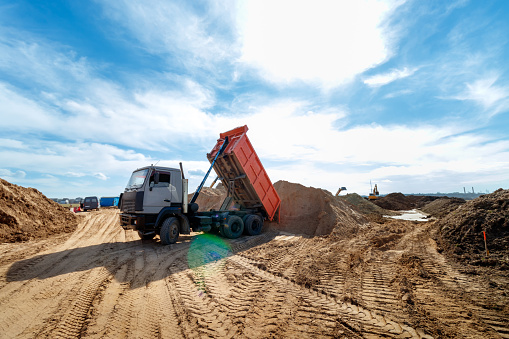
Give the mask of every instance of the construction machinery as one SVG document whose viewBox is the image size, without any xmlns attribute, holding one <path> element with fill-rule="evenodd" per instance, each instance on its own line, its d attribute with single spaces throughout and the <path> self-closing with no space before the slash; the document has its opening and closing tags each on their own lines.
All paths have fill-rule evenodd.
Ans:
<svg viewBox="0 0 509 339">
<path fill-rule="evenodd" d="M 379 193 L 378 189 L 377 188 L 377 184 L 375 184 L 370 193 L 368 197 L 368 200 L 374 200 L 378 199 Z M 370 182 L 370 187 L 371 185 L 371 180 Z"/>
<path fill-rule="evenodd" d="M 216 176 L 216 177 L 213 181 L 209 187 L 212 188 L 213 188 L 216 183 L 219 179 L 222 179 L 218 177 L 220 176 Z"/>
<path fill-rule="evenodd" d="M 279 220 L 280 199 L 247 136 L 248 126 L 242 126 L 221 134 L 216 144 L 207 156 L 211 166 L 190 201 L 188 201 L 188 181 L 184 176 L 181 164 L 180 169 L 163 167 L 153 165 L 137 169 L 133 173 L 124 192 L 121 196 L 120 207 L 120 222 L 123 229 L 136 229 L 142 239 L 152 239 L 158 234 L 163 244 L 175 243 L 178 239 L 179 234 L 188 234 L 192 231 L 216 232 L 225 237 L 238 238 L 243 234 L 256 235 L 261 232 L 264 220 Z M 219 210 L 203 211 L 198 212 L 199 207 L 196 201 L 205 182 L 213 168 L 228 193 Z M 229 209 L 233 202 L 239 208 L 235 210 Z"/>
<path fill-rule="evenodd" d="M 336 196 L 337 196 L 341 193 L 340 192 L 347 190 L 347 188 L 345 187 L 340 187 L 335 195 Z"/>
</svg>

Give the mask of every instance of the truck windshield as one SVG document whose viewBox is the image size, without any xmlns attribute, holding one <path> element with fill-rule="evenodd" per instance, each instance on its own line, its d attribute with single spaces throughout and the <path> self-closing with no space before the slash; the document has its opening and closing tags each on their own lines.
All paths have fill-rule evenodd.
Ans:
<svg viewBox="0 0 509 339">
<path fill-rule="evenodd" d="M 129 189 L 133 189 L 141 187 L 143 184 L 145 179 L 148 172 L 148 169 L 142 169 L 144 170 L 134 171 L 128 183 L 126 188 Z"/>
</svg>

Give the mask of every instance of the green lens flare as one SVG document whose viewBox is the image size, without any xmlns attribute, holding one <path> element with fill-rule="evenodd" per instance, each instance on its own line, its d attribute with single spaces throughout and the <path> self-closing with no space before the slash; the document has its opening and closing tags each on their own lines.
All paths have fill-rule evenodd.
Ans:
<svg viewBox="0 0 509 339">
<path fill-rule="evenodd" d="M 200 267 L 209 263 L 217 261 L 226 257 L 230 254 L 231 248 L 223 239 L 218 236 L 210 234 L 202 234 L 195 237 L 191 244 L 187 255 L 188 267 L 192 269 Z"/>
</svg>

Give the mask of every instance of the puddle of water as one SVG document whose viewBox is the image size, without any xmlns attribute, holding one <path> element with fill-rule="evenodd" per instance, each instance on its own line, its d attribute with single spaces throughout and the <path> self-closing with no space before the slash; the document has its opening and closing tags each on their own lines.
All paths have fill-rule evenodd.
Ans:
<svg viewBox="0 0 509 339">
<path fill-rule="evenodd" d="M 411 210 L 405 211 L 398 211 L 402 214 L 398 216 L 384 216 L 384 217 L 403 220 L 416 221 L 421 221 L 425 222 L 429 220 L 430 219 L 426 219 L 427 215 L 415 209 Z"/>
</svg>

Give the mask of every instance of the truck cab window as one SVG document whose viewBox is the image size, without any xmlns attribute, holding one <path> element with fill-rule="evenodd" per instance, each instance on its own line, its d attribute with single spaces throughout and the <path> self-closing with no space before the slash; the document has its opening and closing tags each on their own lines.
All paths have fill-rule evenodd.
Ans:
<svg viewBox="0 0 509 339">
<path fill-rule="evenodd" d="M 169 187 L 170 181 L 170 173 L 166 172 L 158 172 L 159 174 L 159 181 L 156 185 L 155 180 L 155 173 L 157 172 L 152 172 L 149 182 L 151 187 Z"/>
</svg>

